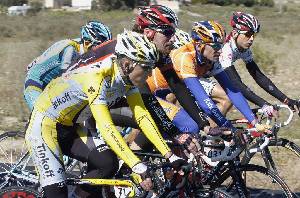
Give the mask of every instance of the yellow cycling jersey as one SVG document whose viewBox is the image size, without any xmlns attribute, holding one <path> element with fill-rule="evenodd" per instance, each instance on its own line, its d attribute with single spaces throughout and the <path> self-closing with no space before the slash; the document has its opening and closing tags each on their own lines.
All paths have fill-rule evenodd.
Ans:
<svg viewBox="0 0 300 198">
<path fill-rule="evenodd" d="M 119 72 L 118 67 L 114 60 L 115 56 L 112 55 L 99 62 L 94 62 L 88 65 L 81 67 L 74 67 L 74 69 L 67 72 L 60 77 L 50 82 L 37 100 L 34 110 L 39 112 L 53 120 L 67 126 L 72 126 L 81 111 L 89 104 L 91 110 L 101 134 L 106 142 L 118 156 L 122 159 L 131 167 L 140 162 L 139 160 L 128 147 L 122 137 L 113 124 L 109 110 L 109 107 L 117 102 L 121 97 L 126 96 L 129 105 L 139 126 L 147 137 L 164 156 L 170 150 L 163 139 L 156 125 L 151 116 L 145 107 L 140 94 L 137 88 L 133 86 L 125 85 Z"/>
</svg>

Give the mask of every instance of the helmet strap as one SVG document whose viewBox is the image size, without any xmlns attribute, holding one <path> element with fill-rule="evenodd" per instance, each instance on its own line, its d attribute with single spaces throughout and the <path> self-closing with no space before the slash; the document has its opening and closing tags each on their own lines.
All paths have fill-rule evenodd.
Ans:
<svg viewBox="0 0 300 198">
<path fill-rule="evenodd" d="M 144 33 L 149 40 L 153 40 L 154 37 L 156 33 L 156 31 L 148 28 L 145 28 L 144 31 Z"/>
<path fill-rule="evenodd" d="M 120 57 L 116 58 L 113 58 L 113 63 L 115 63 L 116 64 L 119 71 L 120 75 L 122 79 L 125 84 L 125 85 L 129 85 L 133 86 L 133 84 L 130 79 L 129 76 L 129 74 L 126 75 L 124 72 L 125 69 L 123 67 L 122 61 L 121 59 L 123 58 L 119 58 Z"/>
<path fill-rule="evenodd" d="M 196 61 L 198 66 L 199 64 L 199 66 L 204 64 L 204 59 L 203 54 L 205 46 L 205 44 L 201 43 L 195 43 L 194 46 L 196 53 Z"/>
</svg>

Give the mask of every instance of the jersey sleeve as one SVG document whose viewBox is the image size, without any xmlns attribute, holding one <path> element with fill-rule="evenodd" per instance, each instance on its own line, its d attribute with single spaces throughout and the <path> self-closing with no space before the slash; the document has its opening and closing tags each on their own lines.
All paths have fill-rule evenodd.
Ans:
<svg viewBox="0 0 300 198">
<path fill-rule="evenodd" d="M 136 93 L 129 95 L 127 98 L 128 103 L 131 109 L 138 124 L 142 131 L 145 135 L 152 143 L 163 156 L 165 156 L 170 150 L 170 149 L 164 140 L 162 136 L 150 114 L 147 110 L 144 104 L 141 96 L 140 93 Z"/>
<path fill-rule="evenodd" d="M 247 64 L 253 61 L 253 57 L 252 53 L 250 49 L 249 49 L 244 52 L 240 54 L 241 59 Z"/>
<path fill-rule="evenodd" d="M 117 129 L 113 123 L 110 112 L 105 100 L 104 90 L 105 86 L 105 81 L 103 76 L 94 74 L 88 81 L 91 83 L 85 83 L 84 90 L 85 94 L 87 95 L 91 111 L 96 121 L 97 127 L 99 130 L 101 135 L 107 144 L 117 155 L 119 157 L 131 168 L 135 165 L 141 161 L 134 154 L 127 145 L 120 133 Z"/>
<path fill-rule="evenodd" d="M 69 46 L 65 48 L 62 54 L 61 61 L 61 69 L 64 70 L 68 69 L 69 65 L 70 67 L 71 62 L 78 53 L 74 47 L 73 46 Z"/>
</svg>

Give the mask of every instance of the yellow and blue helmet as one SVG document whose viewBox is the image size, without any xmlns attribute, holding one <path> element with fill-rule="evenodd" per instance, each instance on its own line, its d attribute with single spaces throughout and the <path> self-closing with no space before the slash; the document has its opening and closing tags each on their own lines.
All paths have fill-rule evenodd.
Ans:
<svg viewBox="0 0 300 198">
<path fill-rule="evenodd" d="M 195 22 L 193 26 L 191 35 L 194 42 L 206 44 L 204 43 L 223 43 L 225 39 L 226 35 L 225 30 L 221 24 L 215 21 L 211 20 L 209 21 L 205 21 Z"/>
</svg>

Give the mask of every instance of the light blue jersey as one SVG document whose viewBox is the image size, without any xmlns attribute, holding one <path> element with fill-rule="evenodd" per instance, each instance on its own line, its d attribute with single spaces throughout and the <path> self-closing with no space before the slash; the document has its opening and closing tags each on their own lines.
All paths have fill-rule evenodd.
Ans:
<svg viewBox="0 0 300 198">
<path fill-rule="evenodd" d="M 36 100 L 40 94 L 49 82 L 53 79 L 61 75 L 62 72 L 68 68 L 74 58 L 79 55 L 84 53 L 83 47 L 80 43 L 80 39 L 75 39 L 71 40 L 67 38 L 66 40 L 62 40 L 55 43 L 50 47 L 42 54 L 30 63 L 27 68 L 27 73 L 25 81 L 24 93 L 24 97 L 30 109 L 32 109 Z"/>
</svg>

